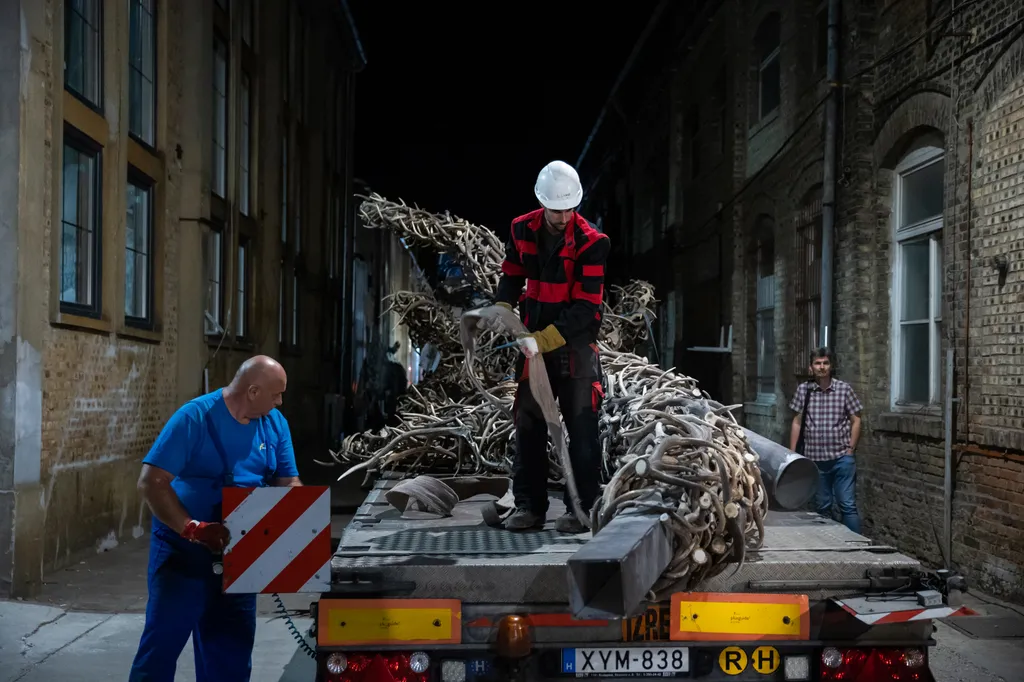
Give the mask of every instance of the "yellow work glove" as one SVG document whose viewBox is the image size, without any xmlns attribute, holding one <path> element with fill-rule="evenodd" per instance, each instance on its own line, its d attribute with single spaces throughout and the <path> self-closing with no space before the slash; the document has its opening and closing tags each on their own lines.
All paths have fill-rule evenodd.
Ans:
<svg viewBox="0 0 1024 682">
<path fill-rule="evenodd" d="M 565 340 L 555 326 L 552 324 L 541 330 L 527 335 L 518 340 L 528 358 L 535 352 L 543 354 L 550 352 L 559 348 L 565 344 Z M 536 344 L 536 351 L 531 347 Z M 527 339 L 531 340 L 534 342 L 530 344 Z"/>
<path fill-rule="evenodd" d="M 508 310 L 512 312 L 513 308 L 511 304 L 504 302 L 497 302 L 495 305 L 499 306 Z"/>
</svg>

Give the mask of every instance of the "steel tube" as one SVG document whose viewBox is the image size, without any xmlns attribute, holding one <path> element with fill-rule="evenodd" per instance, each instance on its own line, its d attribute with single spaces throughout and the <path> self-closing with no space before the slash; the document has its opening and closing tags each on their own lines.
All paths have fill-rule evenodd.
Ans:
<svg viewBox="0 0 1024 682">
<path fill-rule="evenodd" d="M 809 502 L 816 493 L 818 485 L 818 470 L 814 462 L 748 429 L 743 428 L 752 448 L 759 455 L 759 467 L 771 501 L 775 502 L 778 506 L 788 510 L 799 509 Z"/>
<path fill-rule="evenodd" d="M 943 523 L 944 527 L 943 542 L 943 558 L 947 569 L 952 568 L 952 516 L 953 478 L 952 435 L 953 415 L 954 352 L 951 348 L 946 351 L 945 374 L 944 429 L 944 496 Z"/>
<path fill-rule="evenodd" d="M 623 513 L 617 516 L 567 560 L 570 609 L 577 619 L 612 619 L 630 617 L 638 614 L 648 592 L 672 560 L 672 541 L 660 515 Z"/>
</svg>

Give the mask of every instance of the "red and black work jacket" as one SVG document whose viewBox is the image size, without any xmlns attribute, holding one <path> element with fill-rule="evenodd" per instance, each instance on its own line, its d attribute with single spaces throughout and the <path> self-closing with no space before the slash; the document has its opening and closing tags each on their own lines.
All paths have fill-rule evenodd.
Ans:
<svg viewBox="0 0 1024 682">
<path fill-rule="evenodd" d="M 605 268 L 610 246 L 608 237 L 594 229 L 583 217 L 575 212 L 563 235 L 552 237 L 556 241 L 545 259 L 539 246 L 544 239 L 543 209 L 538 209 L 513 220 L 507 245 L 496 300 L 519 307 L 521 320 L 529 331 L 540 331 L 553 324 L 566 342 L 565 346 L 544 355 L 545 365 L 552 369 L 552 363 L 560 363 L 562 375 L 577 378 L 593 378 L 601 376 L 597 342 L 602 316 Z M 524 357 L 520 354 L 516 366 L 516 381 L 529 378 Z"/>
</svg>

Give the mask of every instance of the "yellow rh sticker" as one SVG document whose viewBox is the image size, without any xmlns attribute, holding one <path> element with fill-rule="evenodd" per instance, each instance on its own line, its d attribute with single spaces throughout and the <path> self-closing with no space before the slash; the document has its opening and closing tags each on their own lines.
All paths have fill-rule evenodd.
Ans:
<svg viewBox="0 0 1024 682">
<path fill-rule="evenodd" d="M 719 666 L 723 672 L 729 675 L 737 675 L 741 673 L 745 670 L 747 663 L 747 654 L 740 648 L 733 645 L 722 650 L 718 658 Z"/>
<path fill-rule="evenodd" d="M 457 600 L 434 600 L 368 599 L 364 600 L 322 600 L 318 609 L 318 643 L 322 645 L 419 644 L 445 644 L 461 642 L 461 603 Z"/>
<path fill-rule="evenodd" d="M 775 672 L 778 668 L 781 662 L 781 657 L 778 651 L 772 646 L 760 646 L 755 649 L 750 657 L 752 666 L 758 673 L 765 675 L 769 675 Z"/>
</svg>

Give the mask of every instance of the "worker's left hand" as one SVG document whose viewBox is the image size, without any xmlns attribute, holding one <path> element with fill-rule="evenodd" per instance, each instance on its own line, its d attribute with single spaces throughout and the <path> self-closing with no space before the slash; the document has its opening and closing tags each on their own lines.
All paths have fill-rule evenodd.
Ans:
<svg viewBox="0 0 1024 682">
<path fill-rule="evenodd" d="M 565 344 L 565 340 L 553 324 L 539 331 L 531 333 L 517 340 L 527 358 L 531 357 L 537 353 L 545 354 L 559 348 Z M 533 343 L 528 350 L 524 345 L 525 339 L 530 339 Z M 532 348 L 535 344 L 536 349 Z"/>
</svg>

